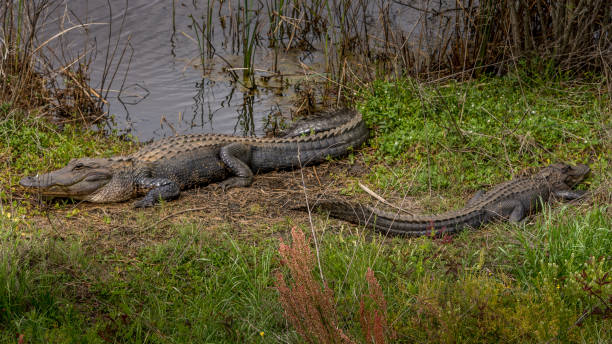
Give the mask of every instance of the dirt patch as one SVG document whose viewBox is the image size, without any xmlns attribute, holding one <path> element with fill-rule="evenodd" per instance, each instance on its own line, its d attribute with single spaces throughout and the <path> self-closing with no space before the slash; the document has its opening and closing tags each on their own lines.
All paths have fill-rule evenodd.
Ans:
<svg viewBox="0 0 612 344">
<path fill-rule="evenodd" d="M 63 201 L 41 202 L 27 218 L 22 227 L 25 236 L 40 234 L 63 240 L 68 239 L 79 241 L 86 249 L 102 254 L 119 253 L 127 259 L 132 259 L 143 247 L 173 239 L 182 226 L 208 232 L 220 238 L 228 233 L 236 240 L 257 242 L 272 237 L 286 237 L 289 230 L 296 225 L 309 226 L 310 220 L 307 213 L 293 208 L 315 204 L 318 198 L 327 196 L 338 197 L 372 205 L 392 211 L 397 211 L 384 205 L 365 192 L 353 192 L 360 189 L 358 182 L 367 183 L 367 176 L 371 171 L 361 154 L 351 161 L 344 159 L 291 171 L 279 171 L 257 175 L 251 187 L 231 189 L 224 193 L 216 184 L 183 191 L 179 199 L 147 209 L 136 209 L 132 207 L 133 201 L 109 204 L 95 204 L 84 202 L 67 204 Z M 420 214 L 433 213 L 460 207 L 470 195 L 411 194 L 407 197 L 399 189 L 379 190 L 373 187 L 374 192 L 378 192 L 391 204 L 400 206 L 411 213 Z M 315 214 L 315 228 L 320 231 L 352 230 L 359 231 L 363 228 Z"/>
<path fill-rule="evenodd" d="M 280 171 L 257 175 L 251 187 L 230 189 L 225 193 L 215 184 L 182 192 L 179 199 L 148 209 L 134 209 L 131 202 L 108 204 L 95 204 L 83 202 L 58 206 L 61 201 L 41 202 L 32 216 L 28 215 L 23 229 L 27 236 L 36 232 L 62 239 L 72 238 L 81 242 L 86 248 L 102 253 L 117 251 L 127 256 L 132 256 L 137 253 L 139 248 L 158 242 L 169 240 L 175 236 L 177 225 L 190 225 L 202 230 L 218 233 L 229 233 L 240 240 L 257 240 L 265 237 L 284 235 L 293 225 L 309 223 L 308 214 L 292 208 L 305 205 L 307 194 L 310 205 L 316 202 L 317 195 L 340 195 L 342 190 L 354 183 L 354 178 L 361 179 L 369 170 L 363 162 L 335 161 L 291 171 Z M 367 201 L 372 199 L 366 194 L 361 193 L 353 197 Z"/>
</svg>

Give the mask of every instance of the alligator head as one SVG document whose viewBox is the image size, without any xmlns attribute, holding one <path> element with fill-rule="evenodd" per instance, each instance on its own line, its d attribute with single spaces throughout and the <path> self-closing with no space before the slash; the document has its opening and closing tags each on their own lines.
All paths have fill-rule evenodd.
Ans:
<svg viewBox="0 0 612 344">
<path fill-rule="evenodd" d="M 549 182 L 553 184 L 565 185 L 571 188 L 583 181 L 590 172 L 589 166 L 582 164 L 572 165 L 564 163 L 556 163 L 548 166 L 540 172 Z"/>
<path fill-rule="evenodd" d="M 101 158 L 81 158 L 71 160 L 65 167 L 45 174 L 22 178 L 20 184 L 25 187 L 33 189 L 37 192 L 44 196 L 51 197 L 64 197 L 93 202 L 110 202 L 124 200 L 131 195 L 132 188 L 128 188 L 124 181 L 118 180 L 118 170 L 129 161 L 125 159 L 109 158 L 110 159 Z"/>
</svg>

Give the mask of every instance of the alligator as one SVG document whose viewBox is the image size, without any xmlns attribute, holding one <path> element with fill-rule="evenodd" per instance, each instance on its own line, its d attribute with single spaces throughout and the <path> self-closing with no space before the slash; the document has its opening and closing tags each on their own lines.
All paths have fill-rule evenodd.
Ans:
<svg viewBox="0 0 612 344">
<path fill-rule="evenodd" d="M 543 168 L 538 173 L 504 182 L 494 187 L 488 191 L 480 190 L 470 199 L 462 209 L 435 215 L 401 215 L 397 212 L 384 211 L 367 205 L 335 199 L 327 199 L 318 201 L 314 207 L 328 212 L 332 217 L 368 227 L 385 234 L 410 236 L 433 235 L 439 236 L 447 234 L 455 233 L 467 227 L 475 228 L 486 223 L 498 220 L 508 220 L 515 223 L 522 221 L 528 214 L 537 211 L 542 202 L 546 202 L 552 197 L 568 200 L 572 200 L 581 197 L 585 192 L 571 189 L 582 181 L 590 171 L 587 165 L 579 164 L 575 166 L 563 163 L 556 163 Z M 296 208 L 302 211 L 306 208 Z"/>
<path fill-rule="evenodd" d="M 21 178 L 20 185 L 37 191 L 44 197 L 64 197 L 98 203 L 120 202 L 145 195 L 134 203 L 134 207 L 150 207 L 160 200 L 169 200 L 177 198 L 182 190 L 196 186 L 219 182 L 222 189 L 248 186 L 252 183 L 254 174 L 278 169 L 291 169 L 323 162 L 329 157 L 339 157 L 345 155 L 353 148 L 358 148 L 367 139 L 368 131 L 359 112 L 343 109 L 328 115 L 329 121 L 321 120 L 315 121 L 308 136 L 308 123 L 299 123 L 283 137 L 273 138 L 244 137 L 215 134 L 190 134 L 171 137 L 152 142 L 131 155 L 106 158 L 81 158 L 71 160 L 65 167 L 45 174 Z M 337 126 L 336 117 L 346 118 L 345 122 Z"/>
</svg>

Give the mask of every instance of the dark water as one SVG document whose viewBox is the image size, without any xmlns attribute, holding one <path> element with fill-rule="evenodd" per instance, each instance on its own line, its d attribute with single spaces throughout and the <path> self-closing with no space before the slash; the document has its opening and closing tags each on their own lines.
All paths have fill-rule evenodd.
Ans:
<svg viewBox="0 0 612 344">
<path fill-rule="evenodd" d="M 60 31 L 61 27 L 68 28 L 83 22 L 90 23 L 86 30 L 76 29 L 62 36 L 63 51 L 73 58 L 86 47 L 93 47 L 97 53 L 91 66 L 92 86 L 99 85 L 105 66 L 107 50 L 112 51 L 118 42 L 118 46 L 109 74 L 114 74 L 116 65 L 120 66 L 110 87 L 108 112 L 113 115 L 116 128 L 134 135 L 141 141 L 181 133 L 212 132 L 236 134 L 259 134 L 263 131 L 264 121 L 270 113 L 279 111 L 288 112 L 291 101 L 290 96 L 279 96 L 260 87 L 255 95 L 250 95 L 236 86 L 222 69 L 226 65 L 214 60 L 214 71 L 204 74 L 200 66 L 199 52 L 190 16 L 201 16 L 206 9 L 195 7 L 191 1 L 176 1 L 173 23 L 173 4 L 171 0 L 110 0 L 110 8 L 106 1 L 94 0 L 67 1 L 53 11 L 57 20 L 47 21 L 45 31 L 49 36 Z M 225 51 L 225 59 L 240 66 L 241 58 Z M 283 56 L 287 63 L 298 56 Z M 127 43 L 129 44 L 120 63 L 120 56 Z"/>
<path fill-rule="evenodd" d="M 108 90 L 108 111 L 114 118 L 113 128 L 133 134 L 141 141 L 177 134 L 211 132 L 245 135 L 262 135 L 269 115 L 279 113 L 289 116 L 294 99 L 294 85 L 304 78 L 304 65 L 312 71 L 324 71 L 323 51 L 319 50 L 281 52 L 277 62 L 281 73 L 285 75 L 284 82 L 290 86 L 265 88 L 259 86 L 254 94 L 233 81 L 226 68 L 242 66 L 242 52 L 233 45 L 230 26 L 231 7 L 245 1 L 214 1 L 212 18 L 213 42 L 217 55 L 209 61 L 206 72 L 202 68 L 192 17 L 202 23 L 208 1 L 154 0 L 78 0 L 55 3 L 49 10 L 43 33 L 49 37 L 62 30 L 85 23 L 87 27 L 72 30 L 53 41 L 53 46 L 64 60 L 72 61 L 85 50 L 95 57 L 90 66 L 92 85 L 96 90 L 103 78 L 105 67 L 110 63 L 104 88 Z M 274 52 L 267 47 L 265 34 L 261 34 L 259 43 L 255 51 L 254 66 L 259 77 L 272 70 L 274 61 Z M 393 15 L 407 25 L 416 21 L 419 15 L 408 16 L 401 11 Z M 256 6 L 263 5 L 261 1 L 250 1 Z M 108 79 L 114 74 L 114 80 L 110 85 Z"/>
</svg>

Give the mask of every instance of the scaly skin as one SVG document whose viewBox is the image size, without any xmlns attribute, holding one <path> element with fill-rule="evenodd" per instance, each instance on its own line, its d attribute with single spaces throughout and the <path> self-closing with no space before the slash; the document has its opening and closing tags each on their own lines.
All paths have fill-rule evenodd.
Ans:
<svg viewBox="0 0 612 344">
<path fill-rule="evenodd" d="M 411 216 L 382 210 L 365 205 L 337 200 L 325 200 L 317 203 L 317 208 L 329 211 L 330 216 L 350 222 L 367 226 L 385 234 L 413 236 L 428 235 L 440 235 L 457 232 L 466 227 L 475 228 L 488 222 L 496 220 L 508 220 L 512 222 L 519 222 L 529 214 L 537 210 L 542 200 L 546 203 L 552 196 L 567 200 L 576 199 L 585 193 L 570 189 L 581 182 L 586 176 L 590 170 L 588 166 L 579 164 L 575 166 L 559 163 L 544 167 L 536 174 L 511 180 L 498 185 L 487 192 L 479 191 L 468 201 L 463 209 L 435 215 L 417 215 Z"/>
<path fill-rule="evenodd" d="M 19 184 L 48 197 L 67 197 L 91 202 L 102 203 L 125 201 L 141 195 L 146 195 L 135 203 L 136 207 L 150 207 L 161 199 L 166 200 L 177 198 L 181 190 L 220 181 L 223 189 L 240 186 L 247 186 L 252 183 L 254 174 L 277 169 L 289 169 L 323 162 L 328 157 L 339 157 L 348 153 L 351 149 L 360 147 L 369 134 L 360 113 L 349 110 L 340 110 L 330 116 L 332 125 L 321 120 L 315 122 L 314 135 L 303 135 L 306 124 L 300 123 L 283 138 L 258 138 L 208 134 L 195 134 L 170 137 L 151 143 L 130 156 L 125 157 L 72 159 L 64 168 L 43 175 L 23 178 Z M 337 126 L 333 120 L 335 116 L 346 117 L 346 121 Z"/>
</svg>

